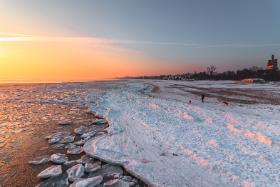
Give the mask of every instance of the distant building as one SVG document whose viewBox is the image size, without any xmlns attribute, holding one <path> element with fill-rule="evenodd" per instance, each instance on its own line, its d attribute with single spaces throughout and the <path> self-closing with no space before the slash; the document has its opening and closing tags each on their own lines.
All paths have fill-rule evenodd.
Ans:
<svg viewBox="0 0 280 187">
<path fill-rule="evenodd" d="M 278 70 L 278 64 L 277 59 L 274 58 L 274 55 L 272 55 L 270 60 L 268 60 L 267 65 L 267 70 Z"/>
</svg>

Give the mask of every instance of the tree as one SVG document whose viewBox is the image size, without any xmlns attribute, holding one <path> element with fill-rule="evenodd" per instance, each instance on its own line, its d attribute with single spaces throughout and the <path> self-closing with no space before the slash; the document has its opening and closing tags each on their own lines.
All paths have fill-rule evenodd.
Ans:
<svg viewBox="0 0 280 187">
<path fill-rule="evenodd" d="M 260 68 L 256 66 L 251 66 L 253 67 L 249 68 L 251 71 L 256 72 L 259 70 L 260 70 Z"/>
<path fill-rule="evenodd" d="M 211 78 L 214 74 L 216 70 L 216 67 L 213 65 L 211 65 L 207 67 L 207 71 L 208 75 L 210 75 Z"/>
</svg>

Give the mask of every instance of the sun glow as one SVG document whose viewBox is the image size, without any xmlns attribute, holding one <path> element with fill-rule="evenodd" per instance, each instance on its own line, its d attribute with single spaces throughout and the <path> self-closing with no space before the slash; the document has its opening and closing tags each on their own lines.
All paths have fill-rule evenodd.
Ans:
<svg viewBox="0 0 280 187">
<path fill-rule="evenodd" d="M 83 81 L 110 78 L 127 75 L 136 75 L 146 71 L 148 68 L 148 64 L 152 59 L 146 58 L 139 52 L 115 46 L 110 40 L 95 38 L 47 37 L 39 37 L 16 36 L 12 37 L 1 37 L 0 40 L 0 81 L 9 80 L 13 80 L 42 81 Z"/>
<path fill-rule="evenodd" d="M 128 76 L 136 76 L 148 74 L 156 74 L 178 70 L 183 68 L 179 67 L 175 70 L 170 63 L 158 68 L 159 60 L 152 57 L 148 56 L 141 52 L 123 47 L 116 41 L 104 38 L 84 37 L 67 37 L 33 36 L 16 34 L 4 35 L 0 39 L 0 81 L 13 80 L 25 80 L 29 82 L 40 82 L 44 81 L 48 82 L 67 81 L 83 81 L 96 80 Z"/>
<path fill-rule="evenodd" d="M 15 42 L 24 41 L 28 41 L 31 39 L 28 37 L 0 37 L 0 42 Z"/>
<path fill-rule="evenodd" d="M 5 38 L 0 38 L 0 42 L 15 42 L 24 41 L 28 41 L 31 39 L 27 37 L 7 37 Z"/>
<path fill-rule="evenodd" d="M 20 34 L 8 33 L 0 33 L 0 43 L 5 42 L 14 42 L 27 41 L 31 41 L 32 37 L 29 35 Z"/>
</svg>

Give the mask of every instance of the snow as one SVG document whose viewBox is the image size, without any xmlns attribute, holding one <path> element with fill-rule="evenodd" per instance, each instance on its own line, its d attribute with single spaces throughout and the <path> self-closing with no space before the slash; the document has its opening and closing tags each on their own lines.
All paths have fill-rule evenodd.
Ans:
<svg viewBox="0 0 280 187">
<path fill-rule="evenodd" d="M 227 98 L 232 98 L 244 100 L 252 98 L 256 100 L 256 94 L 260 90 L 265 94 L 278 99 L 279 84 L 244 85 L 231 81 L 194 81 L 188 82 L 172 81 L 130 80 L 110 83 L 111 89 L 95 92 L 88 97 L 90 110 L 107 119 L 110 123 L 108 130 L 109 135 L 96 138 L 86 143 L 84 147 L 85 152 L 95 157 L 111 162 L 121 164 L 130 172 L 152 186 L 280 186 L 280 124 L 279 105 L 275 105 L 265 98 L 260 103 L 248 104 L 233 102 L 226 106 L 217 98 L 225 95 L 215 89 L 211 98 L 206 97 L 206 103 L 201 103 L 199 95 L 192 92 L 196 90 L 208 92 L 205 88 L 231 90 Z M 239 90 L 247 94 L 242 96 L 234 91 Z M 153 93 L 153 87 L 158 87 L 159 91 Z M 192 99 L 191 105 L 187 102 Z"/>
</svg>

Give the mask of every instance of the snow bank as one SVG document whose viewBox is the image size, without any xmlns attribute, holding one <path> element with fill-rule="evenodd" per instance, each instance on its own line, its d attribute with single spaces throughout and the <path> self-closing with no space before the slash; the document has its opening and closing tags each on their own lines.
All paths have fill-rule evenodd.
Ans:
<svg viewBox="0 0 280 187">
<path fill-rule="evenodd" d="M 88 97 L 91 102 L 90 109 L 110 121 L 109 135 L 98 138 L 86 143 L 84 147 L 85 152 L 95 157 L 111 162 L 123 165 L 126 169 L 152 186 L 280 186 L 280 145 L 280 123 L 279 106 L 265 105 L 234 105 L 227 107 L 213 100 L 204 104 L 200 103 L 199 98 L 188 92 L 183 95 L 181 91 L 168 87 L 174 82 L 162 81 L 130 81 L 118 83 L 110 90 L 93 94 Z M 160 87 L 160 93 L 152 93 L 153 85 Z M 225 84 L 215 82 L 222 88 Z M 186 102 L 191 98 L 192 104 Z M 183 84 L 195 84 L 193 82 Z"/>
</svg>

